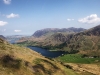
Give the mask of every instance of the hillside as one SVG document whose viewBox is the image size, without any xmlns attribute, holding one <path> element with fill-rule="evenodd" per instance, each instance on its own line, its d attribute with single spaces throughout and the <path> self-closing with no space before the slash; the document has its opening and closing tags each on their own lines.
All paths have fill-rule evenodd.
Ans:
<svg viewBox="0 0 100 75">
<path fill-rule="evenodd" d="M 0 40 L 0 75 L 77 75 L 77 73 L 76 73 L 71 70 L 67 68 L 66 68 L 60 64 L 60 63 L 46 58 L 36 52 L 31 50 L 27 48 L 17 46 L 10 44 L 7 42 L 1 39 Z"/>
<path fill-rule="evenodd" d="M 61 44 L 65 43 L 71 37 L 70 35 L 73 35 L 71 34 L 69 35 L 69 34 L 66 33 L 63 33 L 63 32 L 58 32 L 51 35 L 48 35 L 48 34 L 46 36 L 41 36 L 41 37 L 34 37 L 33 35 L 32 37 L 29 38 L 26 38 L 25 37 L 20 39 L 20 40 L 17 41 L 17 44 L 19 44 L 19 45 L 23 45 L 23 46 L 39 46 L 39 47 L 43 47 L 44 48 L 50 49 L 56 46 L 59 46 Z M 74 34 L 74 33 L 73 34 Z"/>
<path fill-rule="evenodd" d="M 67 36 L 68 34 L 72 34 L 84 31 L 85 30 L 87 29 L 80 28 L 76 28 L 72 27 L 70 28 L 64 28 L 60 29 L 56 28 L 48 28 L 36 31 L 33 35 L 29 38 L 24 37 L 18 40 L 17 43 L 20 44 L 34 46 L 38 46 L 42 47 L 46 46 L 47 49 L 47 46 L 53 46 L 61 44 L 65 42 L 66 40 L 67 42 L 68 37 Z"/>
<path fill-rule="evenodd" d="M 79 32 L 86 30 L 87 29 L 80 28 L 76 28 L 73 27 L 69 28 L 64 28 L 60 29 L 56 28 L 49 28 L 38 30 L 31 36 L 37 37 L 46 36 L 44 35 L 49 35 L 60 32 L 70 33 L 74 33 Z"/>
<path fill-rule="evenodd" d="M 77 33 L 73 33 L 69 34 L 64 32 L 65 33 L 61 32 L 58 32 L 51 35 L 44 37 L 46 36 L 38 37 L 40 38 L 32 37 L 34 38 L 24 40 L 24 42 L 22 41 L 21 43 L 20 41 L 17 43 L 24 45 L 37 46 L 49 49 L 61 50 L 71 52 L 75 52 L 73 51 L 77 52 L 78 51 L 83 54 L 88 54 L 89 56 L 93 55 L 91 56 L 100 56 L 99 54 L 100 52 L 100 25 L 97 26 L 92 28 L 84 31 L 82 32 Z"/>
<path fill-rule="evenodd" d="M 89 55 L 92 56 L 90 55 L 95 56 L 100 56 L 99 52 L 100 54 L 100 25 L 97 26 L 92 28 L 83 32 L 82 32 L 72 35 L 72 37 L 66 41 L 66 46 L 62 47 L 65 48 L 67 51 L 68 49 L 73 50 L 79 50 L 81 52 L 82 51 L 87 52 L 85 53 Z"/>
<path fill-rule="evenodd" d="M 100 25 L 99 25 L 95 27 L 94 27 L 83 32 L 81 32 L 73 34 L 69 34 L 65 36 L 65 35 L 60 34 L 59 36 L 57 35 L 53 35 L 54 39 L 53 41 L 54 43 L 57 39 L 58 40 L 62 41 L 60 45 L 58 41 L 58 44 L 52 45 L 53 43 L 49 41 L 47 44 L 47 40 L 44 46 L 43 44 L 42 47 L 44 47 L 52 49 L 56 49 L 60 50 L 58 49 L 71 52 L 75 51 L 79 51 L 80 53 L 85 54 L 91 56 L 99 56 L 100 58 Z M 47 39 L 49 39 L 53 38 L 51 37 L 49 38 Z"/>
</svg>

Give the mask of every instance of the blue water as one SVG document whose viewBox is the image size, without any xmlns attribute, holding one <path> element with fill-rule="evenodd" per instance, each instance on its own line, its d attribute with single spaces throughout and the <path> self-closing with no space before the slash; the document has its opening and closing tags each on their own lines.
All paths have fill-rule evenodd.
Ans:
<svg viewBox="0 0 100 75">
<path fill-rule="evenodd" d="M 59 51 L 49 51 L 45 49 L 37 47 L 33 47 L 29 46 L 31 47 L 27 47 L 43 55 L 44 56 L 48 57 L 53 58 L 60 56 L 66 53 L 67 52 Z"/>
<path fill-rule="evenodd" d="M 50 51 L 42 48 L 30 46 L 27 47 L 37 52 L 46 57 L 54 58 L 62 55 L 67 53 L 68 52 L 60 51 Z M 15 40 L 8 41 L 12 44 L 16 43 L 15 42 Z"/>
</svg>

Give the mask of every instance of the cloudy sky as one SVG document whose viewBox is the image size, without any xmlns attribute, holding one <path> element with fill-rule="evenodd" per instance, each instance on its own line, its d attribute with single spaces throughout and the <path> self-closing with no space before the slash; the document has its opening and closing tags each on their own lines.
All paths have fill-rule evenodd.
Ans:
<svg viewBox="0 0 100 75">
<path fill-rule="evenodd" d="M 100 0 L 0 0 L 0 34 L 5 35 L 31 35 L 37 30 L 47 28 L 66 28 L 71 27 L 84 28 L 88 29 L 95 26 L 100 24 Z"/>
</svg>

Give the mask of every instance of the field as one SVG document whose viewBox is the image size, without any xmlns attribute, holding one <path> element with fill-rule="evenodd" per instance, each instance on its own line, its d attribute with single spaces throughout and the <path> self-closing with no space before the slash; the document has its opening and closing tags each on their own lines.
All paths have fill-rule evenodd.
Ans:
<svg viewBox="0 0 100 75">
<path fill-rule="evenodd" d="M 100 58 L 86 57 L 83 58 L 81 54 L 65 54 L 67 55 L 63 55 L 59 57 L 55 58 L 55 60 L 56 58 L 58 62 L 59 61 L 65 66 L 70 69 L 74 70 L 76 72 L 80 74 L 78 75 L 100 75 Z"/>
<path fill-rule="evenodd" d="M 56 59 L 62 62 L 73 63 L 79 63 L 88 64 L 100 62 L 100 58 L 87 57 L 83 58 L 82 59 L 82 55 L 78 54 L 68 54 L 61 56 Z"/>
</svg>

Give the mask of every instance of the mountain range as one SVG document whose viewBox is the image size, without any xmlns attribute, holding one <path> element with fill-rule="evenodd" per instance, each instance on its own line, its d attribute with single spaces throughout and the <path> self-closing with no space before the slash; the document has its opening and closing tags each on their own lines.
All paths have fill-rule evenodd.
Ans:
<svg viewBox="0 0 100 75">
<path fill-rule="evenodd" d="M 55 29 L 47 29 L 36 31 L 31 38 L 25 38 L 23 42 L 21 39 L 20 39 L 18 43 L 21 44 L 33 46 L 37 46 L 49 49 L 50 50 L 59 50 L 71 52 L 78 52 L 89 55 L 95 56 L 96 53 L 96 56 L 100 56 L 99 54 L 100 52 L 100 25 L 97 26 L 87 30 L 81 28 L 81 30 L 77 28 L 69 28 L 72 30 L 70 30 L 71 32 L 69 33 L 65 31 L 61 32 L 60 31 L 58 32 L 57 33 L 58 29 L 57 30 Z M 75 33 L 75 29 L 79 31 L 77 31 Z M 46 32 L 44 31 L 47 31 L 47 30 L 50 32 Z M 44 35 L 42 32 L 45 32 Z M 51 33 L 52 31 L 52 35 Z"/>
<path fill-rule="evenodd" d="M 27 41 L 36 42 L 34 41 L 39 42 L 44 42 L 45 39 L 45 42 L 49 42 L 47 41 L 52 42 L 56 42 L 54 44 L 58 43 L 58 44 L 63 42 L 66 41 L 66 38 L 68 34 L 71 34 L 81 32 L 87 30 L 82 28 L 76 28 L 72 27 L 70 28 L 64 28 L 60 29 L 56 28 L 47 28 L 39 30 L 38 30 L 29 38 L 24 37 L 17 41 L 18 43 L 22 42 L 20 43 Z M 58 38 L 57 39 L 57 37 L 58 37 Z"/>
<path fill-rule="evenodd" d="M 63 29 L 55 28 L 47 28 L 39 30 L 38 30 L 31 36 L 37 37 L 41 37 L 41 36 L 49 34 L 49 35 L 55 33 L 62 32 L 69 33 L 73 33 L 80 32 L 85 30 L 87 29 L 79 28 L 69 27 L 71 28 L 61 28 Z"/>
</svg>

